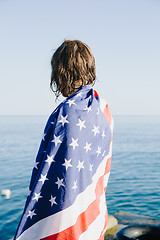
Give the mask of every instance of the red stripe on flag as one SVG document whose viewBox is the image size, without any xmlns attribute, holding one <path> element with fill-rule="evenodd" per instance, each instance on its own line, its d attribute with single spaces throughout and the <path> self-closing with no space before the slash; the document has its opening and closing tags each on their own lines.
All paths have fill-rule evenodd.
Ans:
<svg viewBox="0 0 160 240">
<path fill-rule="evenodd" d="M 99 240 L 101 239 L 104 240 L 104 237 L 105 233 L 104 232 L 107 227 L 108 223 L 108 211 L 106 211 L 105 218 L 106 222 L 105 220 L 105 224 L 102 232 L 101 233 L 101 238 Z"/>
<path fill-rule="evenodd" d="M 112 134 L 110 143 L 110 145 L 113 139 L 113 131 Z"/>
<path fill-rule="evenodd" d="M 110 127 L 111 124 L 111 120 L 112 120 L 111 114 L 108 106 L 108 103 L 103 111 L 103 113 Z"/>
<path fill-rule="evenodd" d="M 94 95 L 96 99 L 98 97 L 98 93 L 94 90 Z"/>
<path fill-rule="evenodd" d="M 100 177 L 97 183 L 95 191 L 96 195 L 96 199 L 89 205 L 85 212 L 81 213 L 77 218 L 77 219 L 76 223 L 72 226 L 59 233 L 55 234 L 51 236 L 46 237 L 40 240 L 60 240 L 64 239 L 69 240 L 74 240 L 79 239 L 80 235 L 87 230 L 91 223 L 94 222 L 94 221 L 100 213 L 99 207 L 100 203 L 100 198 L 103 193 L 104 193 L 103 184 L 104 175 Z M 104 239 L 100 237 L 98 240 Z M 70 217 L 72 216 L 67 216 Z M 67 222 L 67 219 L 66 220 Z"/>
<path fill-rule="evenodd" d="M 111 158 L 112 157 L 108 158 L 105 169 L 105 174 L 109 173 L 110 172 L 111 164 Z"/>
</svg>

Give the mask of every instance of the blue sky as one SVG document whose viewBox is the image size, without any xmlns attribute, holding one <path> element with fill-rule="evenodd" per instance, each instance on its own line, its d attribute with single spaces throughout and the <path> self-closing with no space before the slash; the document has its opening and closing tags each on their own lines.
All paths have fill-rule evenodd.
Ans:
<svg viewBox="0 0 160 240">
<path fill-rule="evenodd" d="M 97 78 L 98 80 L 94 87 L 102 97 L 108 101 L 113 115 L 119 114 L 134 115 L 138 114 L 145 115 L 160 115 L 160 21 L 160 0 L 101 0 L 97 1 L 91 0 L 72 1 L 36 0 L 32 1 L 16 0 L 0 0 L 0 115 L 47 115 L 51 113 L 56 106 L 54 94 L 49 90 L 50 74 L 51 70 L 50 65 L 50 60 L 56 48 L 62 43 L 65 38 L 76 39 L 83 41 L 89 45 L 96 59 Z"/>
</svg>

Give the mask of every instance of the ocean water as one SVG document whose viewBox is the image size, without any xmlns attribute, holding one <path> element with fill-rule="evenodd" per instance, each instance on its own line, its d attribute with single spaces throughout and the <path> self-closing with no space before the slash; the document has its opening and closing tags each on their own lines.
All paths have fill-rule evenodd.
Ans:
<svg viewBox="0 0 160 240">
<path fill-rule="evenodd" d="M 124 211 L 153 217 L 160 218 L 160 116 L 114 116 L 114 121 L 115 125 L 114 129 L 113 150 L 111 172 L 106 194 L 109 215 L 119 211 Z M 5 199 L 0 196 L 0 240 L 7 240 L 13 237 L 20 219 L 28 192 L 28 187 L 32 170 L 39 145 L 41 140 L 44 127 L 47 120 L 47 116 L 26 116 L 6 117 L 0 117 L 0 191 L 8 187 L 11 191 L 11 195 L 10 199 Z"/>
</svg>

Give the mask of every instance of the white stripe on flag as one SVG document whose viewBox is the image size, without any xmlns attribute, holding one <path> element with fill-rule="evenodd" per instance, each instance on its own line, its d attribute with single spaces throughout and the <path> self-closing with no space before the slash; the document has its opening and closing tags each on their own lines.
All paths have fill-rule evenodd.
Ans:
<svg viewBox="0 0 160 240">
<path fill-rule="evenodd" d="M 104 99 L 100 98 L 100 108 L 102 112 L 103 112 L 107 104 L 107 103 Z"/>
<path fill-rule="evenodd" d="M 113 142 L 111 141 L 110 143 L 109 154 L 110 158 L 112 155 L 112 148 Z"/>
<path fill-rule="evenodd" d="M 111 132 L 113 135 L 114 122 L 113 118 L 111 118 L 111 122 L 110 129 L 111 127 Z"/>
<path fill-rule="evenodd" d="M 105 193 L 101 196 L 100 201 L 100 213 L 95 220 L 88 228 L 80 237 L 79 240 L 94 239 L 99 239 L 100 236 L 102 231 L 105 226 L 106 218 L 105 220 L 106 210 L 107 210 L 106 207 Z M 101 227 L 96 227 L 99 226 Z"/>
<path fill-rule="evenodd" d="M 110 173 L 110 172 L 104 175 L 104 188 L 107 187 L 109 177 Z"/>
</svg>

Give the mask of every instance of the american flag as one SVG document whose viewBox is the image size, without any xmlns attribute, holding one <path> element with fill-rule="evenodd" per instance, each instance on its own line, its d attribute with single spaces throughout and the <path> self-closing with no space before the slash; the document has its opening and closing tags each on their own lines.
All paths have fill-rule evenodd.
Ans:
<svg viewBox="0 0 160 240">
<path fill-rule="evenodd" d="M 90 86 L 86 85 L 59 105 L 50 116 L 46 125 L 32 174 L 30 185 L 30 190 L 20 222 L 14 239 L 21 240 L 60 240 L 64 239 L 71 240 L 77 239 L 84 240 L 92 240 L 104 239 L 104 235 L 107 225 L 108 216 L 105 195 L 110 169 L 112 145 L 112 137 L 113 121 L 107 104 L 99 98 L 98 94 Z"/>
</svg>

